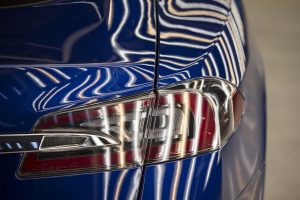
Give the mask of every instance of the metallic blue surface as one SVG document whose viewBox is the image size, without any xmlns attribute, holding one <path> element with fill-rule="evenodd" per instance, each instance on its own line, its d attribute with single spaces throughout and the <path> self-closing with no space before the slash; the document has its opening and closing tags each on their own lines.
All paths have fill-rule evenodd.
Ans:
<svg viewBox="0 0 300 200">
<path fill-rule="evenodd" d="M 143 194 L 142 199 L 221 199 L 222 177 L 222 170 L 221 155 L 218 151 L 200 156 L 163 164 L 159 164 L 146 167 L 145 178 L 144 176 Z"/>
<path fill-rule="evenodd" d="M 7 8 L 1 8 L 0 17 L 0 24 L 1 28 L 0 37 L 0 64 L 45 64 L 50 63 L 54 64 L 63 63 L 106 63 L 110 65 L 114 63 L 130 64 L 133 63 L 141 63 L 145 64 L 152 69 L 154 64 L 155 46 L 154 10 L 152 1 L 124 1 L 116 2 L 111 0 L 91 1 L 63 0 L 55 0 L 29 6 L 22 6 Z"/>
<path fill-rule="evenodd" d="M 0 9 L 0 132 L 24 132 L 29 133 L 37 119 L 48 113 L 89 103 L 110 100 L 152 90 L 156 80 L 158 88 L 196 77 L 216 77 L 228 80 L 239 87 L 245 98 L 246 104 L 245 114 L 237 131 L 222 149 L 199 156 L 176 161 L 123 170 L 48 178 L 21 180 L 15 177 L 15 173 L 18 167 L 21 155 L 0 155 L 0 162 L 5 164 L 0 165 L 0 199 L 136 199 L 140 193 L 142 199 L 164 199 L 172 197 L 176 199 L 241 199 L 250 194 L 256 198 L 263 190 L 266 133 L 264 80 L 260 60 L 252 41 L 248 41 L 240 0 L 232 1 L 160 0 L 157 4 L 159 44 L 159 52 L 155 52 L 156 38 L 154 7 L 154 2 L 149 0 L 123 1 L 106 0 L 102 1 L 68 1 L 57 0 L 30 6 Z M 159 73 L 155 76 L 155 64 Z M 155 55 L 159 55 L 157 64 L 155 60 Z"/>
<path fill-rule="evenodd" d="M 85 67 L 72 66 L 62 67 L 57 66 L 39 67 L 28 67 L 6 68 L 0 68 L 0 110 L 3 110 L 0 114 L 0 132 L 30 132 L 34 124 L 39 118 L 47 113 L 80 105 L 97 101 L 101 101 L 109 99 L 113 99 L 142 92 L 148 92 L 152 90 L 154 78 L 154 73 L 137 66 L 131 66 L 121 65 L 118 67 L 108 66 L 104 67 L 96 65 L 88 65 Z"/>
<path fill-rule="evenodd" d="M 17 169 L 17 164 L 19 160 L 19 156 L 5 155 L 1 155 L 1 162 L 6 164 L 0 166 L 0 175 L 1 199 L 12 199 L 16 200 L 20 199 L 28 199 L 32 200 L 37 199 L 43 199 L 47 200 L 58 199 L 137 199 L 139 181 L 141 177 L 141 168 L 135 168 L 126 170 L 105 172 L 72 176 L 68 176 L 39 179 L 20 180 L 15 177 L 15 172 Z"/>
<path fill-rule="evenodd" d="M 242 20 L 240 7 L 236 0 L 230 1 L 213 1 L 209 0 L 197 1 L 192 1 L 160 0 L 158 8 L 159 17 L 160 43 L 160 51 L 158 69 L 159 77 L 158 82 L 158 86 L 176 83 L 188 79 L 199 77 L 219 77 L 238 85 L 242 79 L 245 71 L 246 59 L 246 46 L 245 29 Z"/>
<path fill-rule="evenodd" d="M 266 143 L 265 90 L 264 76 L 261 63 L 256 51 L 255 47 L 251 45 L 248 64 L 246 73 L 240 88 L 245 98 L 246 104 L 244 115 L 239 127 L 227 143 L 218 151 L 191 158 L 178 161 L 147 166 L 145 173 L 142 199 L 165 199 L 171 197 L 174 199 L 233 199 L 244 196 L 243 191 L 248 192 L 247 186 L 251 183 L 252 179 L 258 178 L 258 185 L 253 191 L 254 193 L 250 195 L 256 197 L 262 197 L 264 176 L 265 154 Z"/>
<path fill-rule="evenodd" d="M 35 122 L 42 116 L 48 113 L 89 103 L 115 99 L 138 93 L 149 92 L 153 89 L 154 81 L 155 51 L 156 33 L 154 23 L 154 7 L 152 1 L 122 1 L 118 2 L 109 0 L 99 1 L 72 1 L 56 0 L 38 4 L 6 8 L 0 8 L 0 111 L 0 132 L 21 132 L 30 133 Z M 21 156 L 17 155 L 0 155 L 0 162 L 5 164 L 0 166 L 0 199 L 120 199 L 137 199 L 142 170 L 141 168 L 70 176 L 36 179 L 20 180 L 15 176 Z"/>
</svg>

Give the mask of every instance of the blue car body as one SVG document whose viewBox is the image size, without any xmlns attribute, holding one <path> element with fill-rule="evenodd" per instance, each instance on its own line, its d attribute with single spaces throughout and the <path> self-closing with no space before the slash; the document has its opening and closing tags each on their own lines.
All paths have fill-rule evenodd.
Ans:
<svg viewBox="0 0 300 200">
<path fill-rule="evenodd" d="M 30 133 L 38 119 L 50 113 L 75 108 L 92 103 L 124 98 L 132 95 L 151 92 L 167 86 L 198 78 L 213 77 L 224 80 L 238 87 L 245 99 L 245 108 L 243 117 L 237 129 L 230 139 L 219 149 L 199 155 L 171 161 L 131 168 L 47 177 L 23 179 L 16 176 L 23 154 L 0 154 L 0 199 L 124 199 L 263 199 L 265 167 L 266 128 L 265 83 L 261 60 L 248 28 L 245 18 L 241 0 L 124 0 L 120 1 L 106 0 L 88 1 L 66 0 L 48 0 L 50 1 L 0 2 L 0 134 Z"/>
</svg>

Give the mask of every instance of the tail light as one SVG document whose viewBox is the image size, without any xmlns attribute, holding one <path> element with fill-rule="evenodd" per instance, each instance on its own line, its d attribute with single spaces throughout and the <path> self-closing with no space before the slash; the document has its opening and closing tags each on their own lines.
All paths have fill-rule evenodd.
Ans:
<svg viewBox="0 0 300 200">
<path fill-rule="evenodd" d="M 243 111 L 243 98 L 236 88 L 225 81 L 213 79 L 200 79 L 159 90 L 157 94 L 143 95 L 128 99 L 82 107 L 72 110 L 50 114 L 40 119 L 33 130 L 32 134 L 5 135 L 0 137 L 0 152 L 4 153 L 17 152 L 26 152 L 20 165 L 18 175 L 24 177 L 49 176 L 63 174 L 118 169 L 178 159 L 195 155 L 220 148 L 234 132 L 241 118 Z M 9 143 L 10 149 L 6 143 Z"/>
</svg>

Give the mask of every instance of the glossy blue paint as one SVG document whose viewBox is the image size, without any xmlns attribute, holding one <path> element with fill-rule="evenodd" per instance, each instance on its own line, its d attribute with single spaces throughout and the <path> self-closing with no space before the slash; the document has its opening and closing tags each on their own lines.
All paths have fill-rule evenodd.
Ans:
<svg viewBox="0 0 300 200">
<path fill-rule="evenodd" d="M 142 199 L 165 199 L 171 197 L 175 199 L 234 199 L 246 197 L 252 190 L 251 196 L 263 198 L 266 143 L 266 122 L 265 91 L 264 74 L 262 68 L 262 64 L 258 55 L 255 47 L 252 42 L 249 54 L 249 61 L 246 73 L 240 88 L 245 98 L 245 112 L 242 120 L 237 130 L 230 139 L 220 150 L 202 155 L 177 161 L 147 166 L 145 172 Z"/>
<path fill-rule="evenodd" d="M 42 199 L 48 200 L 57 199 L 130 199 L 136 199 L 138 194 L 139 185 L 139 181 L 141 178 L 141 168 L 136 168 L 114 171 L 79 175 L 36 179 L 21 180 L 15 177 L 15 172 L 17 169 L 20 156 L 16 155 L 1 155 L 1 162 L 6 164 L 0 166 L 0 173 L 1 179 L 0 183 L 1 189 L 1 199 L 12 199 L 16 200 L 27 199 L 35 200 Z"/>
<path fill-rule="evenodd" d="M 90 63 L 105 63 L 109 65 L 117 63 L 132 65 L 147 64 L 148 68 L 153 69 L 155 52 L 155 40 L 156 34 L 154 24 L 154 7 L 152 1 L 122 1 L 118 3 L 110 0 L 93 1 L 59 0 L 41 1 L 42 3 L 29 6 L 21 6 L 6 8 L 1 8 L 0 17 L 0 24 L 1 28 L 0 37 L 0 64 L 36 64 L 83 63 L 83 67 Z"/>
<path fill-rule="evenodd" d="M 93 101 L 101 101 L 143 92 L 148 92 L 152 90 L 154 82 L 155 42 L 156 33 L 154 26 L 154 5 L 150 2 L 129 2 L 115 3 L 109 0 L 93 2 L 89 1 L 72 1 L 49 1 L 35 5 L 1 8 L 0 17 L 1 30 L 0 35 L 0 79 L 1 84 L 0 93 L 0 107 L 2 111 L 0 115 L 0 132 L 29 132 L 39 117 L 49 112 L 81 105 Z"/>
<path fill-rule="evenodd" d="M 158 67 L 158 87 L 198 77 L 218 77 L 229 81 L 236 85 L 239 85 L 244 75 L 246 62 L 246 47 L 245 28 L 241 17 L 243 16 L 241 8 L 236 1 L 217 1 L 205 0 L 200 2 L 196 1 L 191 1 L 161 0 L 158 7 L 160 38 L 160 51 Z"/>
<path fill-rule="evenodd" d="M 143 187 L 142 199 L 171 199 L 169 198 L 178 199 L 221 199 L 222 177 L 222 170 L 221 155 L 218 151 L 213 153 L 209 153 L 204 155 L 166 163 L 147 166 L 145 170 L 144 184 Z"/>
<path fill-rule="evenodd" d="M 110 0 L 94 1 L 57 0 L 44 2 L 38 4 L 5 8 L 1 8 L 0 13 L 0 125 L 0 133 L 19 132 L 30 133 L 35 122 L 42 116 L 49 113 L 90 103 L 108 100 L 113 100 L 139 93 L 148 93 L 153 90 L 154 76 L 156 35 L 154 22 L 154 7 L 152 1 L 123 1 L 118 3 Z M 5 164 L 0 166 L 0 199 L 116 199 L 120 198 L 133 199 L 137 198 L 142 171 L 142 168 L 135 168 L 105 172 L 47 178 L 21 180 L 16 177 L 16 172 L 22 155 L 0 155 L 0 162 Z"/>
<path fill-rule="evenodd" d="M 44 115 L 59 110 L 70 108 L 89 103 L 120 98 L 126 96 L 144 92 L 149 92 L 153 89 L 154 73 L 138 66 L 131 66 L 121 65 L 117 67 L 111 66 L 87 65 L 84 67 L 74 66 L 60 67 L 62 66 L 27 67 L 29 66 L 20 67 L 0 68 L 0 110 L 3 110 L 0 114 L 0 132 L 30 132 L 37 120 Z"/>
<path fill-rule="evenodd" d="M 225 79 L 238 86 L 245 97 L 246 105 L 245 115 L 237 131 L 221 150 L 181 160 L 142 167 L 104 172 L 36 179 L 20 180 L 15 175 L 21 155 L 0 155 L 0 162 L 6 164 L 0 165 L 0 199 L 137 199 L 139 194 L 142 199 L 165 199 L 171 196 L 178 199 L 231 199 L 242 198 L 250 193 L 254 196 L 262 193 L 264 172 L 266 131 L 264 77 L 256 49 L 252 46 L 254 41 L 247 41 L 246 26 L 240 0 L 232 1 L 192 0 L 174 1 L 160 0 L 157 5 L 158 25 L 158 34 L 155 29 L 154 1 L 114 1 L 110 0 L 94 1 L 57 0 L 29 6 L 0 9 L 0 132 L 30 132 L 35 122 L 42 116 L 48 113 L 94 102 L 101 102 L 144 92 L 149 93 L 153 88 L 156 80 L 158 88 L 167 85 L 198 77 L 215 77 Z M 155 52 L 155 45 L 159 45 L 159 52 Z M 154 63 L 157 54 L 159 63 Z M 157 33 L 160 43 L 156 44 Z M 158 71 L 155 75 L 155 64 Z"/>
</svg>

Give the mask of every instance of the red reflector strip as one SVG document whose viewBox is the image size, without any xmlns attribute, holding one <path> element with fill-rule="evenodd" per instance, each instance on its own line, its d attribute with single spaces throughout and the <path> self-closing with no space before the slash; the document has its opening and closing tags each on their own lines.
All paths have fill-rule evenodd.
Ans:
<svg viewBox="0 0 300 200">
<path fill-rule="evenodd" d="M 82 171 L 105 170 L 115 168 L 119 168 L 133 166 L 135 165 L 134 154 L 132 151 L 124 152 L 124 157 L 125 163 L 120 163 L 120 154 L 115 152 L 109 155 L 110 157 L 110 161 L 106 161 L 105 154 L 101 153 L 92 153 L 88 155 L 79 155 L 73 156 L 59 155 L 43 154 L 43 155 L 36 153 L 29 153 L 25 155 L 21 164 L 19 174 L 21 177 L 26 176 L 36 176 L 42 174 L 49 174 L 56 175 L 61 173 L 68 174 L 68 172 L 72 172 L 76 171 L 78 172 Z M 49 156 L 49 158 L 46 157 Z"/>
</svg>

